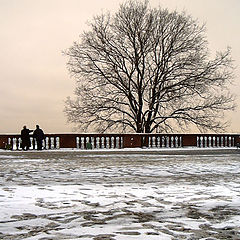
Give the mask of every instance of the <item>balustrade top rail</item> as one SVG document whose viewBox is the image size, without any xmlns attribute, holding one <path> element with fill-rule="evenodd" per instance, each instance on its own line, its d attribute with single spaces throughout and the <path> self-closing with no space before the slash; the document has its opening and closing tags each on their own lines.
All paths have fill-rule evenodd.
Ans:
<svg viewBox="0 0 240 240">
<path fill-rule="evenodd" d="M 141 147 L 158 148 L 166 147 L 169 148 L 196 147 L 202 148 L 209 147 L 232 147 L 240 145 L 240 134 L 142 134 L 138 133 L 120 134 L 110 134 L 80 133 L 82 134 L 75 133 L 73 134 L 45 134 L 45 138 L 43 142 L 44 149 L 74 148 L 85 149 L 96 149 L 127 148 Z M 21 138 L 20 134 L 2 134 L 0 137 L 0 149 L 4 149 L 21 150 Z M 31 135 L 31 145 L 30 149 L 35 149 L 36 143 Z"/>
</svg>

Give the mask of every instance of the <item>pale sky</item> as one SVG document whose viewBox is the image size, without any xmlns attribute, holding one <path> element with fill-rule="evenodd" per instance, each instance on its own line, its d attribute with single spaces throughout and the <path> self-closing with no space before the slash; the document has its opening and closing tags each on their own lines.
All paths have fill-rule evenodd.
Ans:
<svg viewBox="0 0 240 240">
<path fill-rule="evenodd" d="M 75 80 L 71 78 L 66 67 L 67 58 L 62 55 L 62 51 L 70 47 L 74 41 L 78 40 L 81 33 L 87 29 L 87 21 L 91 20 L 93 16 L 107 10 L 116 11 L 123 0 L 0 0 L 0 133 L 19 133 L 23 125 L 27 125 L 30 129 L 34 129 L 37 123 L 47 133 L 61 133 L 72 132 L 73 126 L 68 124 L 63 112 L 64 102 L 68 96 L 74 97 Z M 206 23 L 209 47 L 213 55 L 216 51 L 224 51 L 229 45 L 232 49 L 232 56 L 235 61 L 235 84 L 232 88 L 232 92 L 236 94 L 238 103 L 240 99 L 239 93 L 240 87 L 240 0 L 149 0 L 152 6 L 159 6 L 172 10 L 185 11 L 193 17 L 198 19 L 200 23 Z M 240 105 L 235 112 L 228 116 L 231 122 L 228 132 L 240 133 Z"/>
</svg>

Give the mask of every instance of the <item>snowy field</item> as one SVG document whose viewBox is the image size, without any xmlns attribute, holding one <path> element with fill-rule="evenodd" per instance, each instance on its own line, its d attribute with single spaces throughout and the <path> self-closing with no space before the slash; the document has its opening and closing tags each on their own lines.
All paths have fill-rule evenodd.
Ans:
<svg viewBox="0 0 240 240">
<path fill-rule="evenodd" d="M 191 152 L 185 151 L 160 151 L 152 153 L 151 151 L 127 151 L 111 152 L 111 150 L 103 152 L 93 151 L 31 151 L 27 152 L 13 151 L 0 151 L 0 239 L 55 240 L 63 239 L 128 240 L 135 239 L 139 240 L 202 239 L 210 240 L 217 239 L 240 239 L 240 150 L 233 149 L 228 152 L 214 151 Z"/>
</svg>

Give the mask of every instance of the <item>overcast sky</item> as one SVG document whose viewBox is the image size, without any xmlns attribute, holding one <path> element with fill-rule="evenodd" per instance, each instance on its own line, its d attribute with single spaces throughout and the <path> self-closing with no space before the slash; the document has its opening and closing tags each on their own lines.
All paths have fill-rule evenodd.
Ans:
<svg viewBox="0 0 240 240">
<path fill-rule="evenodd" d="M 76 81 L 70 77 L 66 68 L 67 59 L 61 52 L 71 46 L 74 40 L 78 40 L 80 34 L 87 29 L 86 23 L 95 15 L 109 10 L 115 12 L 122 0 L 0 0 L 0 124 L 0 133 L 18 133 L 24 124 L 33 129 L 37 123 L 47 133 L 63 133 L 72 131 L 72 126 L 67 123 L 63 112 L 64 102 L 68 96 L 73 96 Z M 199 19 L 199 23 L 206 23 L 209 47 L 213 55 L 216 51 L 224 51 L 229 45 L 232 49 L 232 55 L 236 65 L 235 77 L 235 84 L 231 89 L 237 96 L 237 101 L 240 101 L 239 93 L 240 87 L 240 0 L 149 0 L 150 4 L 154 7 L 160 5 L 171 10 L 185 11 L 193 17 Z M 227 132 L 240 133 L 240 107 L 237 107 L 236 111 L 228 116 L 232 123 Z"/>
</svg>

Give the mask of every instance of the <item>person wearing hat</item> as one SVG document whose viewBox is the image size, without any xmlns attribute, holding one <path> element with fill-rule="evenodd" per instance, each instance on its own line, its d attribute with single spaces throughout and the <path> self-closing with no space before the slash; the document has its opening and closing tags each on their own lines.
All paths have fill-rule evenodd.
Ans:
<svg viewBox="0 0 240 240">
<path fill-rule="evenodd" d="M 32 130 L 27 129 L 26 125 L 25 127 L 24 125 L 23 128 L 21 131 L 21 142 L 22 140 L 21 145 L 22 149 L 27 151 L 30 147 L 31 145 L 30 136 L 29 134 L 34 131 Z"/>
</svg>

